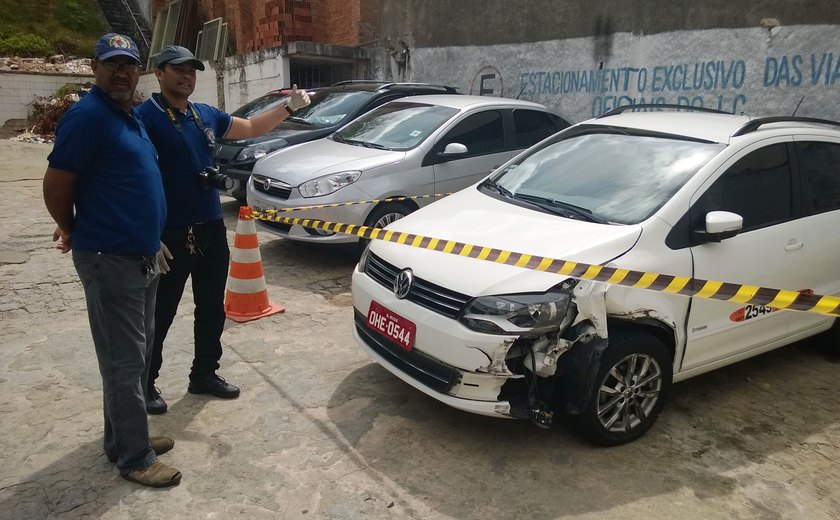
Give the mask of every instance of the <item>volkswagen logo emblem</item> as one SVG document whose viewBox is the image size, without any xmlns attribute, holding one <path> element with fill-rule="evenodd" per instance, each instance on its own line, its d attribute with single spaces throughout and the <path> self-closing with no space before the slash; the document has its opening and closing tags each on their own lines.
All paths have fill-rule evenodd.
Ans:
<svg viewBox="0 0 840 520">
<path fill-rule="evenodd" d="M 393 286 L 393 292 L 398 299 L 404 299 L 409 293 L 414 280 L 412 269 L 404 269 L 396 276 Z"/>
<path fill-rule="evenodd" d="M 265 191 L 270 191 L 272 182 L 270 178 L 264 178 L 263 181 L 262 186 Z"/>
</svg>

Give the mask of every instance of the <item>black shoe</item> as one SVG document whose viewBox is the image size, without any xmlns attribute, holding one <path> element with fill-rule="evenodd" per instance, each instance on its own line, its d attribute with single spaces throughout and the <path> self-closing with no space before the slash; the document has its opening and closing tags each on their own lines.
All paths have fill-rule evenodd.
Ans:
<svg viewBox="0 0 840 520">
<path fill-rule="evenodd" d="M 167 404 L 161 396 L 159 391 L 155 386 L 149 387 L 145 401 L 145 405 L 147 414 L 157 415 L 165 413 L 168 408 Z"/>
<path fill-rule="evenodd" d="M 203 378 L 196 380 L 191 380 L 188 387 L 188 392 L 195 394 L 210 394 L 216 397 L 224 399 L 236 399 L 240 394 L 240 389 L 237 387 L 228 383 L 221 377 L 213 373 Z"/>
</svg>

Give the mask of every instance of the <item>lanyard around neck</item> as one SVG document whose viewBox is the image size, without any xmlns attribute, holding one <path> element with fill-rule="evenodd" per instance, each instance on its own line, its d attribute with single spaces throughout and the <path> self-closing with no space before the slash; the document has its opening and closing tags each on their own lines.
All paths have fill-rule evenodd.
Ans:
<svg viewBox="0 0 840 520">
<path fill-rule="evenodd" d="M 201 161 L 197 160 L 183 133 L 183 129 L 181 124 L 178 120 L 174 110 L 163 95 L 156 93 L 151 95 L 162 108 L 188 148 L 190 152 L 191 159 L 197 167 L 199 171 L 203 170 L 205 166 Z M 212 145 L 206 133 L 206 128 L 192 103 L 188 102 L 188 108 L 192 113 L 194 122 L 199 130 L 209 152 Z"/>
<path fill-rule="evenodd" d="M 182 134 L 183 130 L 181 125 L 177 118 L 174 110 L 163 95 L 159 94 L 153 94 L 158 103 L 164 110 L 170 120 L 178 132 Z M 192 104 L 188 101 L 187 105 L 189 110 L 192 112 L 193 118 L 195 123 L 203 135 L 205 135 L 205 127 L 198 113 Z"/>
</svg>

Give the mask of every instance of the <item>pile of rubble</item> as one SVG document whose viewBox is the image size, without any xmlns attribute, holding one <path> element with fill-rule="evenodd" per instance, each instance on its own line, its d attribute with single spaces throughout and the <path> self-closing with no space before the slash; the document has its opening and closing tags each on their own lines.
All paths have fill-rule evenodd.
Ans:
<svg viewBox="0 0 840 520">
<path fill-rule="evenodd" d="M 32 103 L 32 117 L 29 122 L 34 121 L 33 125 L 24 129 L 10 139 L 20 141 L 38 143 L 53 143 L 58 122 L 65 112 L 69 108 L 91 89 L 92 84 L 89 82 L 84 85 L 66 85 L 57 96 L 36 96 Z"/>
<path fill-rule="evenodd" d="M 31 143 L 48 144 L 52 144 L 54 141 L 54 136 L 42 136 L 32 133 L 28 131 L 25 131 L 17 135 L 8 139 L 10 141 L 17 141 Z"/>
<path fill-rule="evenodd" d="M 54 136 L 58 122 L 69 107 L 79 100 L 81 90 L 88 91 L 92 85 L 88 84 L 77 92 L 71 92 L 58 97 L 35 96 L 32 106 L 32 116 L 35 122 L 31 132 L 43 136 Z"/>
<path fill-rule="evenodd" d="M 66 85 L 56 96 L 36 96 L 32 103 L 31 117 L 29 122 L 30 126 L 24 127 L 26 121 L 20 120 L 21 125 L 9 128 L 3 127 L 2 132 L 6 136 L 12 133 L 17 133 L 12 140 L 36 143 L 53 143 L 57 122 L 67 109 L 79 100 L 80 95 L 84 95 L 90 88 L 91 84 L 87 83 L 83 86 Z M 0 57 L 0 72 L 9 71 L 72 74 L 93 76 L 89 58 L 66 57 L 62 55 L 55 55 L 48 59 L 38 58 Z"/>
<path fill-rule="evenodd" d="M 0 72 L 9 71 L 41 72 L 48 73 L 61 73 L 87 75 L 92 75 L 92 70 L 90 66 L 90 58 L 65 57 L 64 55 L 53 55 L 49 59 L 37 58 L 5 57 L 0 57 Z"/>
</svg>

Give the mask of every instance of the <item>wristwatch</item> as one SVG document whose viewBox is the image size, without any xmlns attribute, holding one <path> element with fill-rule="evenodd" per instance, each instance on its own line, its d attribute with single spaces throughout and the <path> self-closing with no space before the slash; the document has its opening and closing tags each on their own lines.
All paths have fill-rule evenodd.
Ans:
<svg viewBox="0 0 840 520">
<path fill-rule="evenodd" d="M 292 115 L 294 112 L 289 106 L 287 103 L 285 103 L 281 106 L 287 111 L 288 115 Z"/>
</svg>

